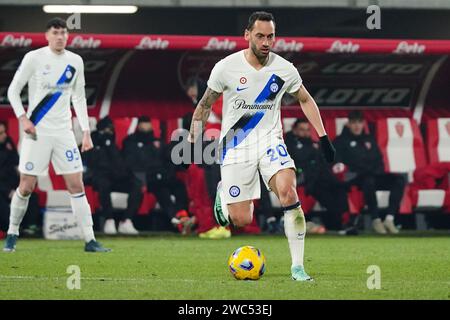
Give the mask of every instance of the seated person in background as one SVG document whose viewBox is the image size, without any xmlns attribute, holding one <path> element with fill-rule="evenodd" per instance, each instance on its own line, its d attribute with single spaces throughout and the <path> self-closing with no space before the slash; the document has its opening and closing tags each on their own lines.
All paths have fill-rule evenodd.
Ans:
<svg viewBox="0 0 450 320">
<path fill-rule="evenodd" d="M 394 223 L 394 216 L 398 212 L 403 195 L 406 181 L 404 175 L 385 173 L 382 155 L 374 137 L 370 134 L 364 132 L 365 121 L 361 111 L 351 111 L 348 116 L 349 120 L 341 135 L 336 138 L 334 143 L 336 148 L 337 163 L 341 162 L 348 166 L 349 171 L 355 174 L 355 177 L 348 181 L 348 185 L 357 185 L 362 191 L 372 219 L 372 225 L 375 231 L 380 234 L 393 233 L 399 232 Z M 377 203 L 376 190 L 390 190 L 389 205 L 387 213 L 384 222 L 382 222 Z"/>
<path fill-rule="evenodd" d="M 321 215 L 321 219 L 327 229 L 340 231 L 341 234 L 353 235 L 357 234 L 357 229 L 352 224 L 344 230 L 342 223 L 342 218 L 344 213 L 348 212 L 347 193 L 346 185 L 335 177 L 332 172 L 322 153 L 319 149 L 319 145 L 311 140 L 311 128 L 309 122 L 305 119 L 298 119 L 294 124 L 292 130 L 286 134 L 285 142 L 289 153 L 295 162 L 298 172 L 298 184 L 304 185 L 306 193 L 313 196 L 327 210 L 325 214 Z"/>
<path fill-rule="evenodd" d="M 189 216 L 187 211 L 188 203 L 186 189 L 182 181 L 178 180 L 176 176 L 176 170 L 170 158 L 170 147 L 154 137 L 151 121 L 149 117 L 145 116 L 141 116 L 138 120 L 136 132 L 128 136 L 124 141 L 123 153 L 126 163 L 140 180 L 143 184 L 147 186 L 147 190 L 155 195 L 164 212 L 167 214 L 172 224 L 179 229 L 182 234 L 190 233 L 192 227 L 195 222 L 194 218 Z M 171 198 L 172 194 L 176 198 L 174 203 Z"/>
<path fill-rule="evenodd" d="M 137 214 L 143 196 L 141 188 L 141 182 L 135 177 L 123 158 L 115 142 L 115 135 L 113 123 L 109 117 L 105 117 L 97 123 L 97 130 L 92 135 L 92 139 L 94 144 L 94 148 L 88 152 L 86 159 L 88 168 L 91 172 L 93 187 L 99 194 L 102 211 L 105 219 L 104 232 L 107 234 L 116 234 L 117 232 L 111 200 L 111 192 L 115 191 L 118 192 L 128 193 L 128 197 L 127 208 L 119 224 L 118 232 L 122 234 L 135 235 L 138 233 L 133 224 L 132 217 Z"/>
<path fill-rule="evenodd" d="M 7 127 L 6 123 L 0 121 L 0 232 L 6 232 L 8 228 L 10 211 L 10 203 L 15 191 L 19 184 L 20 177 L 17 169 L 19 162 L 19 156 L 16 148 L 12 140 L 7 134 Z M 42 219 L 39 211 L 38 200 L 36 193 L 32 193 L 29 201 L 28 208 L 21 226 L 25 234 L 34 235 L 42 225 Z"/>
</svg>

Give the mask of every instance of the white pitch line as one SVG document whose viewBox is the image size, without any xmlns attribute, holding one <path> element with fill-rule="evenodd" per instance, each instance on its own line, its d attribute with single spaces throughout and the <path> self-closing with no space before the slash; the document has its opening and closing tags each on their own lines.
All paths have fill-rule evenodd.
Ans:
<svg viewBox="0 0 450 320">
<path fill-rule="evenodd" d="M 165 282 L 169 281 L 184 282 L 217 282 L 220 280 L 206 280 L 184 279 L 164 279 L 142 278 L 118 278 L 96 277 L 81 277 L 81 280 L 94 281 L 98 281 L 125 282 L 130 281 L 128 282 L 149 281 L 160 281 Z M 60 281 L 66 281 L 68 278 L 60 277 L 52 277 L 30 276 L 20 276 L 22 275 L 12 276 L 0 275 L 0 282 L 5 282 L 9 280 L 16 281 L 46 281 L 51 280 Z"/>
</svg>

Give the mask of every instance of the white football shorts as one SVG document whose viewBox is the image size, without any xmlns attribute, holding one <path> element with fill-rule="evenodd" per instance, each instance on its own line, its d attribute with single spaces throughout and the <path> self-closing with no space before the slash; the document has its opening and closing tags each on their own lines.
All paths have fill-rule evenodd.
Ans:
<svg viewBox="0 0 450 320">
<path fill-rule="evenodd" d="M 260 186 L 260 178 L 258 172 L 260 172 L 266 187 L 270 192 L 269 182 L 272 177 L 279 171 L 283 169 L 290 168 L 296 170 L 295 164 L 288 152 L 284 141 L 280 139 L 270 145 L 266 148 L 261 149 L 259 156 L 256 160 L 249 160 L 245 162 L 232 163 L 226 164 L 221 166 L 221 177 L 223 194 L 222 201 L 227 204 L 260 198 L 261 191 Z"/>
<path fill-rule="evenodd" d="M 59 135 L 55 136 L 37 135 L 36 140 L 30 135 L 26 134 L 21 143 L 20 150 L 19 171 L 24 174 L 36 176 L 42 175 L 46 175 L 51 160 L 56 173 L 60 175 L 69 174 L 83 171 L 83 166 L 81 156 L 74 135 L 72 131 L 64 131 Z"/>
</svg>

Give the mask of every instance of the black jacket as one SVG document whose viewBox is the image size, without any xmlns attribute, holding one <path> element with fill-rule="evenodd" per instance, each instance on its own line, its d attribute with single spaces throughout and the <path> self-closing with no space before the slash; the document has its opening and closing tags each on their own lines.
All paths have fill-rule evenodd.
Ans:
<svg viewBox="0 0 450 320">
<path fill-rule="evenodd" d="M 16 168 L 19 162 L 19 156 L 15 146 L 11 139 L 8 137 L 5 143 L 0 143 L 0 193 L 10 194 L 8 193 L 18 187 L 19 182 L 19 176 Z"/>
<path fill-rule="evenodd" d="M 120 151 L 115 143 L 115 136 L 108 134 L 102 134 L 97 131 L 92 134 L 92 137 L 94 148 L 87 153 L 85 157 L 88 168 L 93 178 L 100 177 L 113 177 L 119 179 L 123 179 L 132 176 L 132 172 L 124 160 Z"/>
<path fill-rule="evenodd" d="M 355 135 L 345 126 L 342 134 L 335 139 L 334 143 L 336 150 L 336 162 L 341 162 L 347 165 L 350 171 L 359 174 L 382 174 L 384 171 L 384 165 L 382 155 L 374 137 L 370 134 L 364 133 L 358 136 Z"/>
<path fill-rule="evenodd" d="M 320 186 L 333 184 L 337 185 L 342 183 L 335 177 L 330 168 L 330 165 L 326 162 L 318 144 L 313 142 L 312 139 L 304 138 L 300 138 L 296 136 L 291 132 L 287 132 L 285 139 L 285 142 L 290 155 L 294 161 L 297 168 L 297 172 L 302 178 L 302 184 L 306 187 L 306 192 L 310 194 L 322 187 Z"/>
<path fill-rule="evenodd" d="M 170 150 L 169 146 L 162 143 L 161 140 L 155 138 L 152 131 L 148 133 L 136 132 L 129 136 L 124 140 L 123 155 L 128 166 L 135 172 L 145 172 L 147 175 L 147 180 L 151 181 L 155 180 L 160 181 L 165 181 L 174 177 L 175 175 L 175 170 L 170 157 Z"/>
</svg>

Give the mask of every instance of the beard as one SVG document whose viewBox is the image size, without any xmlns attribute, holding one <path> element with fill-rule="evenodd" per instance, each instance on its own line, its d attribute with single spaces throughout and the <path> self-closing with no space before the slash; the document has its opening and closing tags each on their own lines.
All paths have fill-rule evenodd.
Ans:
<svg viewBox="0 0 450 320">
<path fill-rule="evenodd" d="M 267 58 L 270 52 L 270 48 L 269 50 L 267 54 L 266 54 L 262 52 L 257 48 L 255 44 L 252 43 L 251 45 L 251 49 L 254 54 L 260 62 L 264 62 Z"/>
</svg>

